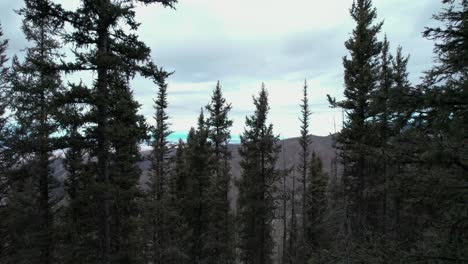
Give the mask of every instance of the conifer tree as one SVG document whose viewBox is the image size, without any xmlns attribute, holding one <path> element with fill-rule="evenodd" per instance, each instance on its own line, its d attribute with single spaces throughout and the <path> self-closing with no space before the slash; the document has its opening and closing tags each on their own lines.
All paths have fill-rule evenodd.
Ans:
<svg viewBox="0 0 468 264">
<path fill-rule="evenodd" d="M 126 79 L 121 76 L 121 73 L 115 72 L 109 77 L 109 85 L 113 88 L 109 93 L 110 104 L 109 105 L 109 112 L 110 116 L 108 130 L 109 142 L 112 147 L 109 170 L 112 205 L 111 209 L 112 215 L 111 222 L 113 234 L 111 238 L 111 248 L 112 256 L 111 261 L 114 263 L 135 263 L 139 260 L 141 247 L 139 237 L 137 237 L 137 223 L 136 218 L 138 211 L 137 198 L 141 197 L 138 185 L 141 172 L 136 162 L 141 160 L 139 148 L 139 144 L 145 139 L 147 129 L 144 117 L 137 113 L 140 105 L 134 100 Z"/>
<path fill-rule="evenodd" d="M 37 182 L 33 181 L 32 177 L 28 177 L 30 172 L 27 166 L 18 166 L 11 170 L 7 170 L 8 181 L 8 191 L 5 195 L 5 199 L 9 203 L 2 205 L 2 217 L 1 221 L 5 229 L 2 235 L 2 254 L 0 257 L 1 263 L 39 263 L 39 257 L 41 254 L 41 249 L 38 245 L 39 239 L 39 232 L 37 226 L 37 221 L 41 216 L 36 208 L 39 208 L 37 192 Z"/>
<path fill-rule="evenodd" d="M 13 60 L 10 95 L 12 100 L 10 106 L 15 124 L 14 136 L 11 140 L 11 149 L 15 154 L 22 157 L 22 163 L 25 169 L 23 178 L 24 183 L 28 182 L 31 193 L 27 194 L 29 201 L 22 199 L 28 206 L 17 210 L 32 210 L 24 213 L 37 220 L 37 224 L 24 228 L 29 229 L 32 237 L 28 246 L 31 253 L 28 257 L 33 258 L 32 262 L 43 263 L 54 263 L 54 248 L 55 224 L 54 215 L 56 198 L 52 196 L 53 185 L 52 169 L 50 165 L 52 152 L 55 148 L 56 142 L 54 134 L 58 131 L 56 120 L 57 109 L 55 97 L 62 92 L 60 75 L 56 68 L 57 61 L 60 57 L 58 50 L 60 46 L 55 37 L 62 27 L 61 22 L 48 16 L 40 3 L 30 0 L 26 0 L 25 7 L 17 12 L 24 17 L 23 24 L 23 31 L 27 40 L 33 44 L 27 51 L 24 62 L 20 62 L 16 56 Z M 25 256 L 18 256 L 20 263 Z M 21 252 L 21 247 L 17 253 Z"/>
<path fill-rule="evenodd" d="M 64 93 L 62 97 L 58 99 L 63 110 L 58 116 L 58 122 L 60 125 L 60 130 L 65 134 L 61 139 L 63 145 L 67 148 L 65 152 L 64 166 L 67 172 L 67 176 L 64 185 L 66 193 L 64 200 L 66 204 L 60 215 L 59 231 L 62 235 L 58 238 L 61 245 L 58 249 L 58 262 L 69 263 L 95 263 L 98 261 L 96 251 L 98 244 L 95 238 L 97 235 L 95 228 L 94 212 L 97 210 L 95 206 L 95 182 L 86 151 L 88 148 L 86 139 L 82 132 L 86 117 L 83 101 L 73 101 L 77 97 L 72 93 L 76 93 L 79 87 L 74 87 Z M 80 98 L 88 98 L 89 96 L 84 89 L 80 91 L 85 93 Z"/>
<path fill-rule="evenodd" d="M 288 221 L 287 206 L 289 198 L 289 192 L 287 186 L 287 178 L 291 172 L 286 168 L 286 150 L 284 147 L 284 140 L 281 145 L 281 150 L 283 161 L 282 171 L 280 172 L 281 176 L 281 186 L 282 188 L 280 194 L 280 198 L 282 205 L 282 214 L 281 218 L 282 222 L 282 228 L 281 257 L 281 263 L 285 264 L 288 263 L 289 248 L 288 241 Z"/>
<path fill-rule="evenodd" d="M 62 234 L 61 245 L 57 251 L 61 262 L 68 263 L 81 263 L 84 261 L 88 263 L 98 263 L 98 258 L 96 252 L 99 242 L 95 239 L 97 234 L 95 230 L 96 223 L 94 218 L 96 209 L 95 198 L 95 193 L 96 183 L 92 171 L 88 166 L 89 162 L 85 153 L 80 136 L 71 134 L 70 143 L 72 143 L 66 153 L 64 162 L 68 173 L 65 183 L 65 189 L 67 193 L 67 205 L 64 209 L 63 215 L 61 215 L 60 230 Z"/>
<path fill-rule="evenodd" d="M 149 258 L 154 263 L 167 263 L 168 245 L 167 237 L 170 233 L 166 226 L 168 223 L 164 216 L 169 215 L 167 204 L 169 197 L 166 197 L 169 191 L 169 181 L 168 177 L 169 169 L 169 162 L 168 157 L 170 150 L 168 138 L 170 134 L 167 111 L 168 104 L 167 99 L 167 84 L 165 80 L 166 76 L 163 78 L 158 79 L 156 83 L 159 87 L 157 98 L 154 103 L 156 125 L 152 130 L 152 146 L 153 148 L 151 158 L 152 168 L 148 184 L 149 190 L 145 201 L 148 205 L 144 207 L 144 214 L 148 216 L 145 220 L 144 224 L 149 229 L 147 233 L 150 237 L 146 244 L 151 245 L 146 251 L 151 253 Z"/>
<path fill-rule="evenodd" d="M 464 0 L 444 1 L 446 7 L 433 17 L 441 23 L 440 27 L 426 29 L 423 34 L 427 38 L 435 41 L 435 64 L 432 69 L 427 72 L 423 83 L 420 88 L 422 97 L 418 108 L 415 122 L 418 133 L 413 138 L 416 143 L 416 159 L 427 166 L 418 166 L 418 173 L 429 185 L 419 187 L 421 194 L 429 203 L 425 212 L 430 216 L 429 230 L 438 234 L 439 239 L 424 242 L 432 244 L 433 252 L 430 257 L 434 259 L 440 257 L 448 258 L 462 262 L 468 259 L 466 251 L 468 240 L 466 236 L 466 227 L 468 223 L 466 216 L 467 212 L 465 200 L 467 193 L 467 177 L 468 165 L 466 157 L 467 150 L 466 141 L 466 113 L 468 98 L 467 90 L 468 86 L 468 1 Z M 424 249 L 420 249 L 419 256 L 424 255 Z M 450 231 L 442 227 L 450 225 Z M 445 223 L 441 227 L 438 223 Z"/>
<path fill-rule="evenodd" d="M 174 170 L 172 172 L 172 178 L 174 179 L 175 191 L 175 197 L 183 203 L 186 194 L 187 186 L 187 175 L 186 152 L 186 144 L 180 138 L 177 145 L 176 152 L 173 163 Z"/>
<path fill-rule="evenodd" d="M 186 240 L 188 260 L 192 263 L 205 263 L 210 256 L 205 238 L 207 237 L 210 224 L 210 197 L 209 192 L 210 188 L 210 173 L 213 169 L 210 163 L 211 149 L 211 145 L 208 139 L 208 129 L 202 108 L 198 121 L 197 129 L 192 128 L 189 133 L 185 150 L 186 164 L 186 177 L 184 189 L 184 197 L 182 202 L 184 205 L 183 216 L 187 226 L 187 236 Z"/>
<path fill-rule="evenodd" d="M 373 125 L 376 137 L 372 144 L 371 158 L 373 165 L 374 184 L 375 200 L 379 201 L 381 205 L 377 212 L 378 226 L 376 227 L 380 233 L 380 239 L 383 244 L 376 252 L 384 256 L 386 251 L 400 234 L 396 233 L 399 227 L 398 221 L 399 209 L 399 197 L 406 182 L 400 169 L 405 164 L 407 155 L 401 155 L 405 152 L 400 152 L 399 147 L 396 143 L 403 138 L 401 134 L 402 130 L 408 128 L 409 122 L 417 104 L 410 84 L 408 80 L 407 65 L 409 58 L 403 56 L 401 47 L 397 48 L 395 59 L 390 53 L 389 48 L 389 44 L 386 35 L 382 44 L 380 60 L 380 71 L 378 85 L 372 96 L 371 102 L 371 106 L 374 116 L 373 121 Z M 398 259 L 398 256 L 394 256 L 394 259 Z"/>
<path fill-rule="evenodd" d="M 7 123 L 6 111 L 7 105 L 7 100 L 8 82 L 7 80 L 8 68 L 6 64 L 8 60 L 6 53 L 8 46 L 8 39 L 4 38 L 1 23 L 0 25 L 0 204 L 4 205 L 8 190 L 8 182 L 7 171 L 10 166 L 7 165 L 8 154 L 6 153 L 5 146 L 8 140 Z M 0 236 L 6 238 L 8 229 L 4 221 L 0 221 Z M 0 242 L 0 258 L 1 260 L 4 256 L 7 245 L 2 239 Z M 5 219 L 6 217 L 5 206 L 0 206 L 0 218 Z"/>
<path fill-rule="evenodd" d="M 324 218 L 327 206 L 327 186 L 328 176 L 324 171 L 322 161 L 315 151 L 313 151 L 311 157 L 309 168 L 310 168 L 307 178 L 306 207 L 306 213 L 309 220 L 308 224 L 306 227 L 305 234 L 306 242 L 310 249 L 311 253 L 312 254 L 307 257 L 312 258 L 313 263 L 321 263 L 320 255 L 321 251 L 324 247 L 321 243 L 324 243 Z"/>
<path fill-rule="evenodd" d="M 241 145 L 239 151 L 241 158 L 240 166 L 242 170 L 241 177 L 237 184 L 239 189 L 238 206 L 239 244 L 240 254 L 240 258 L 243 263 L 262 264 L 272 263 L 272 251 L 274 243 L 272 236 L 272 222 L 274 217 L 275 207 L 274 201 L 275 185 L 279 176 L 275 166 L 279 149 L 277 145 L 278 140 L 278 136 L 273 134 L 273 126 L 267 124 L 267 118 L 269 110 L 267 91 L 263 83 L 258 97 L 254 98 L 255 111 L 254 114 L 246 118 L 246 127 L 241 137 Z"/>
<path fill-rule="evenodd" d="M 374 180 L 375 189 L 381 190 L 374 199 L 380 201 L 377 218 L 380 231 L 385 235 L 388 229 L 387 222 L 388 192 L 387 188 L 389 184 L 388 181 L 391 163 L 389 161 L 388 148 L 388 141 L 391 134 L 391 128 L 390 119 L 391 115 L 390 102 L 390 94 L 394 86 L 392 62 L 393 58 L 389 51 L 389 43 L 385 35 L 382 47 L 380 58 L 380 71 L 378 85 L 376 89 L 371 95 L 371 107 L 374 118 L 373 125 L 377 135 L 373 145 L 372 156 L 374 166 L 373 177 L 378 179 Z"/>
<path fill-rule="evenodd" d="M 378 84 L 379 64 L 379 56 L 381 52 L 382 45 L 377 39 L 377 34 L 381 31 L 382 23 L 373 23 L 377 16 L 376 10 L 372 6 L 372 0 L 358 0 L 352 3 L 351 15 L 357 24 L 349 40 L 344 44 L 350 53 L 350 57 L 344 57 L 343 62 L 345 73 L 345 81 L 344 100 L 339 102 L 329 97 L 330 103 L 334 106 L 343 108 L 346 114 L 344 126 L 337 140 L 341 151 L 341 156 L 344 167 L 343 182 L 346 192 L 346 221 L 350 223 L 349 229 L 354 237 L 362 237 L 363 231 L 375 227 L 375 206 L 370 199 L 365 197 L 364 193 L 373 187 L 371 176 L 369 172 L 370 167 L 368 158 L 370 150 L 369 143 L 375 140 L 370 128 L 373 115 L 370 105 L 371 101 L 371 95 L 375 90 Z"/>
<path fill-rule="evenodd" d="M 90 149 L 90 154 L 96 159 L 90 159 L 96 163 L 97 201 L 99 205 L 97 211 L 98 219 L 99 255 L 100 263 L 107 264 L 111 262 L 111 237 L 120 235 L 110 233 L 115 230 L 111 226 L 116 217 L 111 215 L 113 197 L 111 190 L 116 187 L 111 181 L 112 145 L 110 132 L 111 128 L 111 112 L 116 98 L 111 96 L 116 88 L 112 87 L 112 74 L 119 73 L 123 75 L 119 77 L 130 79 L 139 73 L 146 77 L 155 78 L 165 73 L 150 62 L 150 50 L 144 43 L 140 41 L 135 33 L 139 25 L 135 19 L 135 3 L 141 3 L 146 4 L 159 3 L 165 6 L 174 7 L 176 0 L 127 0 L 121 1 L 100 0 L 96 1 L 81 1 L 81 5 L 76 10 L 70 11 L 64 10 L 60 4 L 49 4 L 43 5 L 49 15 L 67 23 L 71 27 L 64 38 L 68 44 L 72 44 L 76 60 L 74 62 L 64 63 L 61 68 L 68 72 L 91 71 L 96 72 L 97 76 L 91 88 L 92 97 L 89 103 L 91 110 L 91 118 L 88 122 L 87 137 L 96 143 Z M 135 109 L 129 109 L 132 114 Z M 134 124 L 131 128 L 138 126 Z"/>
<path fill-rule="evenodd" d="M 229 160 L 231 156 L 228 146 L 230 138 L 230 131 L 233 121 L 227 117 L 232 107 L 223 96 L 219 80 L 212 95 L 210 104 L 206 106 L 209 116 L 207 119 L 208 132 L 208 136 L 211 142 L 213 154 L 211 161 L 214 167 L 211 181 L 212 181 L 210 192 L 211 197 L 211 206 L 210 219 L 211 223 L 209 232 L 211 241 L 208 242 L 213 263 L 233 263 L 234 259 L 233 228 L 233 219 L 230 207 L 229 193 L 231 180 Z"/>
<path fill-rule="evenodd" d="M 389 45 L 386 35 L 382 44 L 382 48 L 380 57 L 380 74 L 378 82 L 378 88 L 374 91 L 372 100 L 371 104 L 372 110 L 377 121 L 375 125 L 378 132 L 380 136 L 380 147 L 383 147 L 382 144 L 385 144 L 388 138 L 387 134 L 390 129 L 389 119 L 390 119 L 389 97 L 390 91 L 393 87 L 394 77 L 392 65 L 393 57 L 389 51 Z"/>
<path fill-rule="evenodd" d="M 281 212 L 282 230 L 281 255 L 281 263 L 296 263 L 298 260 L 298 253 L 300 253 L 297 247 L 298 238 L 298 234 L 296 212 L 296 177 L 294 174 L 294 165 L 287 166 L 286 157 L 287 156 L 284 139 L 281 144 L 281 153 L 283 161 L 282 168 L 279 172 L 281 176 L 281 189 L 279 195 L 282 205 Z M 290 182 L 289 178 L 292 178 L 292 187 L 290 186 Z"/>
<path fill-rule="evenodd" d="M 299 142 L 301 149 L 300 155 L 301 161 L 300 168 L 299 168 L 301 175 L 300 183 L 302 184 L 301 209 L 301 214 L 302 218 L 301 225 L 301 235 L 299 254 L 299 262 L 305 264 L 308 260 L 308 256 L 305 255 L 308 250 L 307 249 L 305 234 L 306 226 L 308 226 L 307 220 L 306 207 L 306 197 L 307 185 L 306 187 L 307 180 L 308 170 L 310 151 L 309 147 L 312 142 L 311 138 L 309 134 L 310 119 L 311 113 L 309 106 L 308 95 L 308 90 L 307 81 L 304 82 L 302 104 L 300 105 L 301 109 L 301 117 L 299 118 L 301 126 L 301 136 Z"/>
<path fill-rule="evenodd" d="M 411 236 L 410 232 L 406 232 L 401 221 L 403 195 L 409 182 L 406 178 L 407 174 L 403 170 L 411 159 L 412 154 L 412 150 L 408 150 L 404 145 L 408 146 L 407 141 L 407 133 L 402 133 L 411 126 L 413 116 L 416 109 L 419 104 L 419 92 L 410 83 L 408 79 L 407 65 L 409 60 L 409 56 L 404 56 L 402 52 L 402 48 L 398 46 L 396 54 L 391 63 L 392 71 L 392 86 L 388 94 L 387 106 L 390 114 L 388 117 L 389 126 L 386 132 L 387 140 L 385 148 L 387 158 L 385 162 L 391 165 L 387 170 L 386 176 L 387 184 L 385 184 L 387 191 L 387 226 L 385 231 L 390 238 L 395 241 L 404 240 Z"/>
<path fill-rule="evenodd" d="M 288 251 L 287 249 L 288 255 L 288 263 L 293 264 L 298 262 L 298 254 L 301 253 L 298 249 L 298 232 L 297 228 L 296 205 L 296 177 L 294 173 L 292 176 L 292 185 L 290 194 L 291 196 L 291 216 L 289 228 Z"/>
<path fill-rule="evenodd" d="M 6 96 L 7 87 L 6 86 L 8 82 L 7 79 L 8 67 L 4 64 L 6 64 L 8 60 L 6 52 L 8 45 L 8 39 L 4 39 L 2 27 L 0 23 L 0 100 L 0 131 L 4 131 L 3 130 L 6 124 L 6 118 L 4 117 L 5 113 L 7 99 Z M 4 142 L 2 138 L 0 138 L 0 142 Z"/>
<path fill-rule="evenodd" d="M 401 45 L 397 50 L 396 54 L 391 63 L 392 71 L 393 86 L 389 94 L 389 101 L 388 101 L 392 116 L 389 118 L 393 126 L 391 130 L 394 136 L 407 125 L 411 118 L 411 116 L 418 104 L 409 98 L 413 97 L 414 90 L 409 82 L 408 77 L 407 65 L 409 60 L 409 55 L 405 56 L 404 57 Z"/>
<path fill-rule="evenodd" d="M 6 168 L 4 164 L 6 157 L 4 147 L 6 142 L 7 128 L 7 120 L 6 116 L 7 100 L 8 83 L 7 76 L 9 69 L 6 64 L 8 60 L 6 53 L 8 45 L 8 39 L 4 39 L 3 32 L 1 24 L 0 25 L 0 190 L 2 194 L 6 194 L 6 177 L 3 173 L 5 172 Z M 3 201 L 3 195 L 0 195 L 0 202 Z"/>
<path fill-rule="evenodd" d="M 187 223 L 183 217 L 185 190 L 185 185 L 187 172 L 185 164 L 185 144 L 180 138 L 175 150 L 175 155 L 170 159 L 171 165 L 170 178 L 168 179 L 166 199 L 167 203 L 166 216 L 166 227 L 168 236 L 165 240 L 166 258 L 166 263 L 173 264 L 188 263 L 187 247 L 185 243 L 187 236 Z"/>
<path fill-rule="evenodd" d="M 434 28 L 427 28 L 424 32 L 425 37 L 432 40 L 437 41 L 435 45 L 436 64 L 431 70 L 427 72 L 423 87 L 426 98 L 424 107 L 431 109 L 427 115 L 422 118 L 428 121 L 427 125 L 430 130 L 430 134 L 436 134 L 441 133 L 447 135 L 439 137 L 441 141 L 436 145 L 443 148 L 435 151 L 440 151 L 448 155 L 445 159 L 459 169 L 466 172 L 468 168 L 463 157 L 463 151 L 467 146 L 463 147 L 464 129 L 463 125 L 467 99 L 468 59 L 468 52 L 466 48 L 468 44 L 468 37 L 467 33 L 468 27 L 468 2 L 465 0 L 454 1 L 445 1 L 447 8 L 433 17 L 444 24 L 442 27 Z"/>
</svg>

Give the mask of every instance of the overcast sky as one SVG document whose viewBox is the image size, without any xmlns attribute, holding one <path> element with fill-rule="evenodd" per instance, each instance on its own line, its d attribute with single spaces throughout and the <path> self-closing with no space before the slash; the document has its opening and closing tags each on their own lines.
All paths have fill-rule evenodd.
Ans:
<svg viewBox="0 0 468 264">
<path fill-rule="evenodd" d="M 243 131 L 245 116 L 253 112 L 252 95 L 257 95 L 263 81 L 269 92 L 271 108 L 270 120 L 274 125 L 275 132 L 286 138 L 299 136 L 299 107 L 304 79 L 308 80 L 312 112 L 311 127 L 312 135 L 327 135 L 334 131 L 334 118 L 339 129 L 342 113 L 327 106 L 326 93 L 341 98 L 343 90 L 343 76 L 342 57 L 347 54 L 344 44 L 355 25 L 348 13 L 353 0 L 293 0 L 289 1 L 269 0 L 180 0 L 176 10 L 165 9 L 158 5 L 142 6 L 137 8 L 137 19 L 142 23 L 139 32 L 140 37 L 152 50 L 152 57 L 158 65 L 175 72 L 169 81 L 169 112 L 175 137 L 186 134 L 190 127 L 195 125 L 201 107 L 209 102 L 212 89 L 220 81 L 228 101 L 234 105 L 231 116 L 234 120 L 233 139 Z M 405 53 L 412 54 L 409 64 L 410 78 L 416 84 L 423 71 L 428 69 L 432 62 L 433 43 L 422 38 L 421 33 L 425 27 L 434 23 L 430 17 L 442 7 L 441 0 L 375 0 L 374 4 L 378 11 L 378 20 L 384 20 L 383 32 L 387 34 L 393 51 L 401 44 Z M 10 39 L 10 55 L 22 53 L 26 43 L 20 30 L 21 18 L 12 11 L 23 6 L 22 0 L 0 0 L 0 18 L 6 37 Z M 141 111 L 152 124 L 153 102 L 157 89 L 151 82 L 138 78 L 132 83 L 136 98 L 142 104 Z M 71 7 L 79 1 L 61 0 L 65 5 Z"/>
</svg>

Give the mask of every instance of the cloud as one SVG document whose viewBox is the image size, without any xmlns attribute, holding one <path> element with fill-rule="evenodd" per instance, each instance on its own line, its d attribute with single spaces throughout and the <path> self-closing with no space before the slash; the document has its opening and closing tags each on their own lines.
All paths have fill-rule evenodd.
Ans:
<svg viewBox="0 0 468 264">
<path fill-rule="evenodd" d="M 286 1 L 274 0 L 242 0 L 232 1 L 190 0 L 180 2 L 175 11 L 158 5 L 138 6 L 136 14 L 141 26 L 138 32 L 139 36 L 152 50 L 152 55 L 157 64 L 175 72 L 169 79 L 168 95 L 172 129 L 182 136 L 195 124 L 201 107 L 208 103 L 216 81 L 220 80 L 227 100 L 233 104 L 232 117 L 234 121 L 233 134 L 238 136 L 242 132 L 246 115 L 253 113 L 252 96 L 258 94 L 262 80 L 269 91 L 271 108 L 270 121 L 274 123 L 275 131 L 285 137 L 299 136 L 298 114 L 303 82 L 306 77 L 309 81 L 311 106 L 313 111 L 311 129 L 313 134 L 324 135 L 334 131 L 334 122 L 338 128 L 341 121 L 341 112 L 336 109 L 330 109 L 326 100 L 327 93 L 341 99 L 343 91 L 343 78 L 342 57 L 348 54 L 344 45 L 355 25 L 348 13 L 353 0 L 335 0 L 321 1 L 299 0 Z M 411 80 L 417 82 L 423 71 L 429 68 L 432 62 L 432 42 L 422 38 L 421 33 L 425 25 L 434 24 L 430 17 L 442 7 L 441 1 L 427 0 L 410 1 L 404 0 L 374 0 L 374 5 L 378 10 L 378 19 L 385 21 L 382 34 L 387 33 L 393 51 L 399 45 L 403 46 L 404 52 L 411 54 L 409 68 Z M 1 1 L 0 6 L 0 16 L 7 37 L 11 39 L 9 54 L 17 54 L 27 45 L 20 30 L 21 20 L 12 10 L 22 6 L 22 1 Z M 153 101 L 157 93 L 157 87 L 150 81 L 137 77 L 132 83 L 136 98 L 142 105 L 140 112 L 153 124 Z M 67 80 L 92 79 L 93 74 L 74 76 L 66 76 Z M 79 1 L 59 0 L 67 8 L 75 8 Z"/>
<path fill-rule="evenodd" d="M 21 17 L 15 13 L 15 10 L 19 10 L 23 5 L 23 1 L 0 1 L 0 21 L 4 33 L 4 37 L 9 38 L 9 48 L 7 51 L 7 55 L 11 58 L 15 54 L 20 53 L 22 49 L 24 49 L 26 45 L 26 41 L 24 36 L 21 31 Z"/>
</svg>

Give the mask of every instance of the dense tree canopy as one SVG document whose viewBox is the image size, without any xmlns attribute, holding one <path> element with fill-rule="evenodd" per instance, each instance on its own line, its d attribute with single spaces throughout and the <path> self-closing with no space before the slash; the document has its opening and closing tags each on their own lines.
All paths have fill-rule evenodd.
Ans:
<svg viewBox="0 0 468 264">
<path fill-rule="evenodd" d="M 0 26 L 0 263 L 170 264 L 371 263 L 468 263 L 467 149 L 466 124 L 468 93 L 468 0 L 441 0 L 445 7 L 433 17 L 437 23 L 422 32 L 423 37 L 434 41 L 434 62 L 417 85 L 410 82 L 408 67 L 410 56 L 399 46 L 394 50 L 371 0 L 354 0 L 349 12 L 355 26 L 344 45 L 348 53 L 342 58 L 344 82 L 342 101 L 328 96 L 330 106 L 343 110 L 343 128 L 328 137 L 312 137 L 311 133 L 316 127 L 307 81 L 303 85 L 299 114 L 299 138 L 280 141 L 269 121 L 272 107 L 265 84 L 253 99 L 254 112 L 246 117 L 239 145 L 231 142 L 234 108 L 223 85 L 218 81 L 206 106 L 202 107 L 196 125 L 189 130 L 186 137 L 173 142 L 170 119 L 172 94 L 171 73 L 156 65 L 150 49 L 138 35 L 137 8 L 152 4 L 175 9 L 178 0 L 81 0 L 75 9 L 69 10 L 52 0 L 24 0 L 24 6 L 15 12 L 23 19 L 22 27 L 28 46 L 10 60 L 7 56 L 9 42 Z M 153 118 L 146 119 L 134 94 L 145 87 L 133 81 L 137 76 L 149 79 L 156 88 Z"/>
</svg>

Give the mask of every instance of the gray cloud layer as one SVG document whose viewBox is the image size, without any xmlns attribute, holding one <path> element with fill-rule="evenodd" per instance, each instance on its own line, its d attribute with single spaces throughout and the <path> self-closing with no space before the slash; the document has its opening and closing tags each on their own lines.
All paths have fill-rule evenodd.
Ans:
<svg viewBox="0 0 468 264">
<path fill-rule="evenodd" d="M 234 134 L 242 131 L 244 116 L 252 111 L 251 96 L 259 90 L 260 85 L 263 80 L 269 89 L 272 103 L 272 121 L 278 124 L 276 129 L 287 137 L 298 135 L 297 118 L 300 92 L 304 78 L 310 79 L 312 108 L 316 113 L 313 118 L 312 133 L 323 135 L 333 131 L 333 118 L 337 119 L 341 116 L 328 108 L 325 98 L 327 92 L 338 97 L 342 94 L 343 80 L 342 57 L 347 54 L 343 44 L 355 25 L 347 13 L 353 0 L 335 0 L 323 1 L 295 0 L 291 2 L 263 0 L 214 1 L 210 0 L 181 0 L 176 11 L 155 6 L 138 8 L 137 15 L 142 24 L 138 34 L 153 50 L 152 55 L 158 64 L 176 72 L 170 79 L 169 93 L 173 130 L 183 132 L 196 123 L 196 116 L 200 108 L 208 102 L 217 80 L 221 80 L 229 101 L 233 102 Z M 393 49 L 402 44 L 405 53 L 411 53 L 409 68 L 412 80 L 416 83 L 422 71 L 427 70 L 432 61 L 432 42 L 422 39 L 421 33 L 426 25 L 432 24 L 431 16 L 441 8 L 441 1 L 429 0 L 408 1 L 404 0 L 375 0 L 374 4 L 378 9 L 379 20 L 386 20 L 382 31 L 387 33 Z M 0 2 L 0 16 L 6 36 L 10 39 L 10 55 L 19 53 L 27 45 L 20 30 L 21 19 L 12 11 L 21 7 L 23 2 L 14 0 Z M 142 112 L 151 120 L 152 110 L 152 99 L 157 91 L 152 83 L 139 78 L 134 81 L 135 95 L 142 104 Z M 74 4 L 66 0 L 61 3 Z"/>
</svg>

